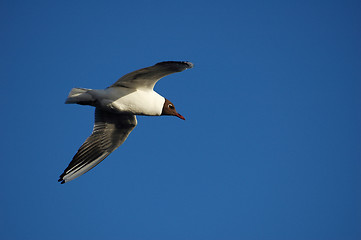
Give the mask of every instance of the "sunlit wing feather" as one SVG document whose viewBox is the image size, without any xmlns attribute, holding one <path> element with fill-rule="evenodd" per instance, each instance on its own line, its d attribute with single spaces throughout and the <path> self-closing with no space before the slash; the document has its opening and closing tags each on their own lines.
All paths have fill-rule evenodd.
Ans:
<svg viewBox="0 0 361 240">
<path fill-rule="evenodd" d="M 152 90 L 158 80 L 164 77 L 173 73 L 184 71 L 185 69 L 192 68 L 193 64 L 189 62 L 169 61 L 165 61 L 167 62 L 162 62 L 158 63 L 153 66 L 148 67 L 134 71 L 125 75 L 112 85 L 109 87 L 123 87 L 139 89 L 145 89 Z"/>
<path fill-rule="evenodd" d="M 135 115 L 113 113 L 96 108 L 95 113 L 95 121 L 93 131 L 91 135 L 86 140 L 75 155 L 69 165 L 61 175 L 58 181 L 64 183 L 72 180 L 82 175 L 97 165 L 122 144 L 137 124 L 137 121 Z"/>
</svg>

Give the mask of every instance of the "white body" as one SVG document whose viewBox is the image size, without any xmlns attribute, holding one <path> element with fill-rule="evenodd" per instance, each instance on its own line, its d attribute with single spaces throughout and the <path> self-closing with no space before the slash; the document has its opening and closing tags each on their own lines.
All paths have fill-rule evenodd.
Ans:
<svg viewBox="0 0 361 240">
<path fill-rule="evenodd" d="M 163 106 L 166 99 L 157 93 L 152 90 L 144 90 L 134 89 L 119 87 L 113 87 L 102 90 L 94 90 L 88 91 L 94 98 L 98 100 L 98 107 L 99 107 L 121 113 L 131 113 L 137 115 L 143 115 L 160 116 L 162 112 Z"/>
<path fill-rule="evenodd" d="M 123 87 L 112 87 L 105 89 L 97 90 L 77 88 L 73 88 L 68 97 L 66 103 L 76 103 L 96 106 L 102 109 L 118 113 L 129 113 L 137 115 L 144 115 L 157 116 L 161 115 L 165 99 L 157 93 L 152 90 L 144 89 L 135 89 Z"/>
</svg>

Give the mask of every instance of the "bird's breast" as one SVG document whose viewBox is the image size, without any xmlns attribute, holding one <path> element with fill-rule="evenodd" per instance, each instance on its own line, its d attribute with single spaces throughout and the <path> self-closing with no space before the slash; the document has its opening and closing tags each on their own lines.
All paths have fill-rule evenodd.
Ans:
<svg viewBox="0 0 361 240">
<path fill-rule="evenodd" d="M 165 99 L 157 93 L 153 91 L 145 90 L 147 91 L 120 87 L 114 87 L 103 90 L 95 90 L 96 97 L 101 108 L 112 111 L 122 113 L 131 113 L 137 115 L 144 115 L 157 116 L 161 115 L 162 110 Z"/>
</svg>

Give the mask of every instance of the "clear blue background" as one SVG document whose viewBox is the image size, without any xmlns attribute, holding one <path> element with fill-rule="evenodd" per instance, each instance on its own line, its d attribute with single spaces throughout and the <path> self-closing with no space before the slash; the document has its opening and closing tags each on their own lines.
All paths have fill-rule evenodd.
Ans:
<svg viewBox="0 0 361 240">
<path fill-rule="evenodd" d="M 283 240 L 335 239 L 350 240 L 361 239 L 361 1 L 334 1 L 159 1 L 33 1 L 1 0 L 0 5 L 0 82 L 1 112 L 0 239 L 158 239 L 266 239 Z M 186 122 L 174 117 L 138 117 L 138 125 L 125 143 L 96 168 L 70 183 L 59 185 L 57 179 L 92 129 L 94 108 L 63 103 L 71 87 L 106 88 L 125 73 L 165 60 L 187 60 L 196 64 L 193 69 L 163 78 L 156 86 L 157 92 L 173 101 L 178 111 L 186 117 Z"/>
</svg>

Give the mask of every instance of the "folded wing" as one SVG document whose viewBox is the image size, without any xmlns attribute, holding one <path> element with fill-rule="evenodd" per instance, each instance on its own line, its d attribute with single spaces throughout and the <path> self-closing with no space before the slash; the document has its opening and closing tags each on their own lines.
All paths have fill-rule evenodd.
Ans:
<svg viewBox="0 0 361 240">
<path fill-rule="evenodd" d="M 79 149 L 68 166 L 61 175 L 58 181 L 62 183 L 68 182 L 82 175 L 94 167 L 107 157 L 112 152 L 122 144 L 137 124 L 137 121 L 135 115 L 113 113 L 96 108 L 95 113 L 95 122 L 92 134 L 90 135 Z"/>
<path fill-rule="evenodd" d="M 125 75 L 112 85 L 109 87 L 123 87 L 139 89 L 147 89 L 152 90 L 158 80 L 164 77 L 173 73 L 184 71 L 185 69 L 192 68 L 193 64 L 190 62 L 171 61 L 162 62 L 158 63 L 153 66 L 134 71 Z"/>
</svg>

